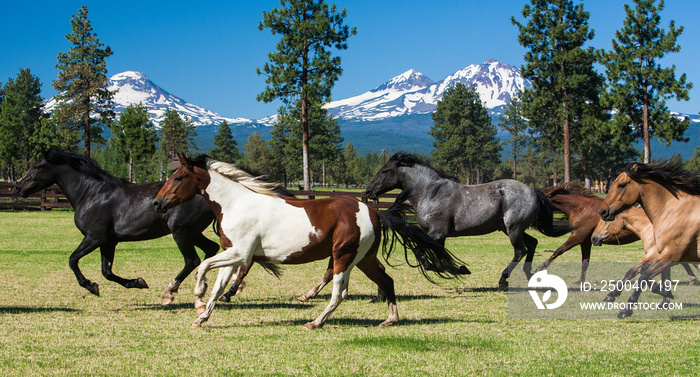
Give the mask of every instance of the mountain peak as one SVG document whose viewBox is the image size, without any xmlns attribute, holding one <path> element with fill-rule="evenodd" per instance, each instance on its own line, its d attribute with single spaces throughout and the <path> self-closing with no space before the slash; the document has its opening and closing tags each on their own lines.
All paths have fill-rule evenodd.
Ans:
<svg viewBox="0 0 700 377">
<path fill-rule="evenodd" d="M 421 89 L 429 86 L 434 83 L 428 77 L 413 69 L 410 69 L 395 77 L 376 88 L 371 91 L 376 92 L 387 90 L 404 91 L 412 91 Z"/>
</svg>

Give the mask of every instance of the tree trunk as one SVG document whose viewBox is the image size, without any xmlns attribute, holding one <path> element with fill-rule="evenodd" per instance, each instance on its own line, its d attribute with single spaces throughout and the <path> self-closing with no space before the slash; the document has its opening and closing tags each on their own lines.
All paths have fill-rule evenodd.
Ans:
<svg viewBox="0 0 700 377">
<path fill-rule="evenodd" d="M 90 125 L 89 100 L 86 105 L 86 112 L 84 115 L 84 121 L 83 119 L 84 127 L 84 155 L 89 158 L 90 156 L 91 144 L 90 129 Z"/>
<path fill-rule="evenodd" d="M 649 117 L 648 113 L 649 109 L 647 88 L 645 85 L 644 89 L 643 108 L 643 127 L 644 149 L 644 163 L 647 164 L 651 162 L 650 140 L 649 127 Z"/>
<path fill-rule="evenodd" d="M 305 191 L 309 191 L 311 187 L 310 186 L 309 148 L 309 131 L 308 108 L 308 99 L 306 90 L 306 86 L 308 78 L 308 48 L 305 48 L 303 56 L 303 66 L 301 83 L 302 87 L 301 102 L 302 142 L 303 181 Z"/>
</svg>

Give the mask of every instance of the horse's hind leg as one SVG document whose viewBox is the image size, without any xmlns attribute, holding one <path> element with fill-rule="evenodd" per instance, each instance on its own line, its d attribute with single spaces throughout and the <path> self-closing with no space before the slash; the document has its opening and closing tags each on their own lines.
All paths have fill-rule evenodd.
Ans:
<svg viewBox="0 0 700 377">
<path fill-rule="evenodd" d="M 321 290 L 333 279 L 333 259 L 332 256 L 329 260 L 328 266 L 326 271 L 320 282 L 313 287 L 310 291 L 305 294 L 298 297 L 297 299 L 302 302 L 306 302 L 310 299 L 316 297 Z"/>
<path fill-rule="evenodd" d="M 503 270 L 502 275 L 499 281 L 498 289 L 501 291 L 507 290 L 508 286 L 508 282 L 507 280 L 511 273 L 520 261 L 527 253 L 527 249 L 523 240 L 522 233 L 516 236 L 516 232 L 512 232 L 508 234 L 514 249 L 514 256 L 512 260 L 507 267 Z"/>
<path fill-rule="evenodd" d="M 532 276 L 532 261 L 533 261 L 536 248 L 538 241 L 537 239 L 523 232 L 523 238 L 526 250 L 527 250 L 525 258 L 525 262 L 523 266 L 523 270 L 525 273 L 528 279 Z"/>
<path fill-rule="evenodd" d="M 398 323 L 398 313 L 395 295 L 394 283 L 392 278 L 386 274 L 384 266 L 379 261 L 376 257 L 372 258 L 366 257 L 356 266 L 371 280 L 376 283 L 380 292 L 382 292 L 385 297 L 388 304 L 389 312 L 388 319 L 380 324 L 379 327 L 384 327 L 396 324 Z"/>
<path fill-rule="evenodd" d="M 102 274 L 106 279 L 117 283 L 127 288 L 149 288 L 143 278 L 129 279 L 122 278 L 113 273 L 112 268 L 115 254 L 115 250 L 117 243 L 110 243 L 100 247 L 102 262 Z"/>
<path fill-rule="evenodd" d="M 697 279 L 693 272 L 688 263 L 681 263 L 682 266 L 686 272 L 689 278 L 689 285 L 694 285 L 697 283 Z"/>
<path fill-rule="evenodd" d="M 322 313 L 315 320 L 304 325 L 304 328 L 311 329 L 321 328 L 325 323 L 328 318 L 335 310 L 338 306 L 348 295 L 349 277 L 353 266 L 352 259 L 357 255 L 354 253 L 346 253 L 340 258 L 334 257 L 333 291 L 330 302 Z"/>
<path fill-rule="evenodd" d="M 168 286 L 162 296 L 162 305 L 169 305 L 174 299 L 174 293 L 177 293 L 180 285 L 193 270 L 198 267 L 201 261 L 195 249 L 195 245 L 205 252 L 205 258 L 215 255 L 220 246 L 215 242 L 210 240 L 200 233 L 195 235 L 185 230 L 175 229 L 173 232 L 173 237 L 184 259 L 185 263 L 183 268 Z"/>
</svg>

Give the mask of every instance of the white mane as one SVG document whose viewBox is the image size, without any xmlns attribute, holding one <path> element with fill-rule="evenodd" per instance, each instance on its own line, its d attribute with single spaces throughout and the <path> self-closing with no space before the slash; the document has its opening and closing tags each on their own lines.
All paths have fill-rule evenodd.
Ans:
<svg viewBox="0 0 700 377">
<path fill-rule="evenodd" d="M 276 183 L 263 181 L 260 177 L 255 177 L 231 164 L 210 159 L 207 159 L 207 166 L 210 171 L 213 171 L 227 178 L 240 184 L 253 192 L 274 197 L 279 197 L 277 190 L 278 184 Z"/>
</svg>

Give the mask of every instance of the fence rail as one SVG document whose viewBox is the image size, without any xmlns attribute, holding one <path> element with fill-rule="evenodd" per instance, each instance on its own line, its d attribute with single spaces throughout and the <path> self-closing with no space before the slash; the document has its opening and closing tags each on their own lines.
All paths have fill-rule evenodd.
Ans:
<svg viewBox="0 0 700 377">
<path fill-rule="evenodd" d="M 70 208 L 71 206 L 64 195 L 59 188 L 55 185 L 24 198 L 19 197 L 15 191 L 15 183 L 7 182 L 0 182 L 0 210 L 50 210 L 54 208 Z M 350 196 L 361 200 L 361 192 L 326 190 L 314 190 L 310 191 L 298 190 L 289 190 L 292 194 L 298 197 L 311 199 L 316 198 L 343 196 Z M 369 204 L 379 209 L 385 209 L 389 207 L 398 194 L 389 193 L 382 195 L 381 200 L 375 203 L 371 202 Z"/>
</svg>

